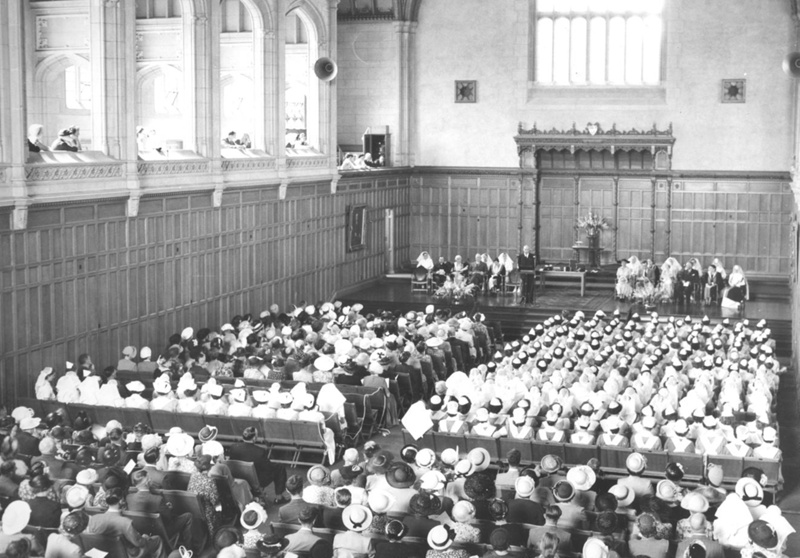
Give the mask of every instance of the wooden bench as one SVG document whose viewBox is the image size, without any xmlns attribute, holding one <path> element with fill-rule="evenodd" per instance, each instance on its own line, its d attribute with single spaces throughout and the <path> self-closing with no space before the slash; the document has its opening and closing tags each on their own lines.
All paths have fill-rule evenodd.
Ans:
<svg viewBox="0 0 800 558">
<path fill-rule="evenodd" d="M 585 296 L 585 281 L 586 271 L 571 271 L 549 270 L 543 270 L 539 273 L 540 281 L 540 288 L 544 290 L 547 278 L 564 279 L 577 279 L 580 281 L 581 289 L 581 297 Z"/>
</svg>

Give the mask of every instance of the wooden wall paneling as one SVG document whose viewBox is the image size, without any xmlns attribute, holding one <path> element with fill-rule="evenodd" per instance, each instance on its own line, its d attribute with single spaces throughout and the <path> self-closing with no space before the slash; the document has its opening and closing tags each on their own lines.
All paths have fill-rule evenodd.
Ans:
<svg viewBox="0 0 800 558">
<path fill-rule="evenodd" d="M 608 219 L 611 224 L 611 228 L 601 233 L 600 238 L 600 246 L 604 249 L 601 255 L 601 263 L 612 263 L 617 259 L 615 254 L 616 240 L 615 235 L 617 226 L 614 201 L 614 182 L 612 177 L 601 177 L 595 178 L 581 177 L 579 184 L 578 215 L 584 216 L 590 211 Z M 574 232 L 573 240 L 580 238 L 586 243 L 585 233 L 579 230 Z M 571 247 L 572 243 L 565 245 Z M 570 248 L 569 254 L 573 252 Z"/>
<path fill-rule="evenodd" d="M 575 195 L 573 179 L 568 177 L 545 177 L 541 179 L 540 191 L 542 199 L 540 210 L 541 225 L 540 230 L 540 251 L 539 258 L 541 263 L 562 262 L 573 259 L 571 247 L 574 240 L 575 205 L 574 201 Z"/>
<path fill-rule="evenodd" d="M 650 180 L 644 179 L 620 179 L 618 183 L 619 195 L 616 224 L 617 232 L 617 258 L 627 258 L 634 255 L 643 261 L 651 256 L 652 246 L 652 236 L 650 231 L 652 223 L 652 186 Z"/>
</svg>

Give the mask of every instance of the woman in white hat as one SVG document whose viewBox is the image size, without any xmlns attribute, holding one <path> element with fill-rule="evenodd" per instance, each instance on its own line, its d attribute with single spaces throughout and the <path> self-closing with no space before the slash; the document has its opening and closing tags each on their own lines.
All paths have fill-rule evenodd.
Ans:
<svg viewBox="0 0 800 558">
<path fill-rule="evenodd" d="M 371 543 L 372 539 L 361 534 L 368 530 L 373 520 L 373 515 L 368 507 L 361 505 L 355 504 L 349 506 L 342 511 L 342 521 L 349 531 L 338 534 L 333 538 L 333 547 L 334 551 L 347 550 L 351 552 L 355 555 L 367 555 L 371 553 Z"/>
<path fill-rule="evenodd" d="M 9 545 L 16 541 L 23 539 L 30 541 L 33 550 L 40 554 L 43 550 L 32 534 L 25 534 L 22 532 L 28 525 L 31 514 L 31 509 L 28 503 L 20 500 L 16 500 L 7 505 L 3 513 L 2 520 L 2 530 L 0 530 L 0 554 L 4 554 L 8 549 Z"/>
<path fill-rule="evenodd" d="M 242 547 L 246 550 L 252 550 L 257 548 L 257 543 L 264 535 L 257 529 L 267 521 L 268 516 L 266 511 L 262 505 L 256 502 L 250 502 L 244 509 L 240 518 L 240 523 L 245 530 Z"/>
<path fill-rule="evenodd" d="M 476 510 L 474 504 L 467 500 L 460 500 L 453 506 L 451 514 L 454 521 L 449 524 L 455 533 L 455 537 L 454 542 L 467 543 L 476 543 L 480 542 L 480 530 L 476 527 L 469 524 L 475 520 L 476 514 Z"/>
<path fill-rule="evenodd" d="M 150 406 L 150 402 L 141 395 L 145 388 L 144 384 L 137 380 L 136 381 L 128 382 L 126 385 L 127 390 L 132 394 L 124 400 L 126 408 L 129 408 L 145 410 L 149 410 Z"/>
<path fill-rule="evenodd" d="M 430 549 L 426 554 L 426 558 L 469 558 L 469 552 L 465 549 L 461 548 L 455 549 L 451 548 L 456 538 L 456 534 L 452 527 L 448 525 L 440 525 L 432 528 L 428 533 L 427 538 L 427 542 Z"/>
<path fill-rule="evenodd" d="M 35 394 L 37 399 L 42 400 L 55 400 L 56 398 L 55 392 L 53 387 L 53 383 L 55 380 L 55 372 L 53 368 L 48 366 L 46 367 L 40 372 L 35 385 Z"/>
</svg>

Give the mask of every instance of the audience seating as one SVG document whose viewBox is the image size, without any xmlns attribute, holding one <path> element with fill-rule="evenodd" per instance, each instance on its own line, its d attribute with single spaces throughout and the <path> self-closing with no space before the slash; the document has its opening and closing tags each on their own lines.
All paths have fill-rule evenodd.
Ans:
<svg viewBox="0 0 800 558">
<path fill-rule="evenodd" d="M 162 490 L 163 498 L 172 505 L 173 512 L 178 515 L 186 512 L 190 513 L 195 517 L 204 517 L 205 515 L 199 496 L 197 494 L 183 490 L 165 490 Z"/>
<path fill-rule="evenodd" d="M 134 526 L 139 533 L 145 534 L 151 536 L 157 536 L 162 539 L 165 547 L 170 551 L 174 546 L 174 541 L 171 541 L 168 535 L 164 524 L 160 514 L 126 510 L 122 510 L 122 515 L 131 519 Z"/>
<path fill-rule="evenodd" d="M 418 267 L 412 272 L 411 285 L 411 292 L 421 292 L 430 293 L 431 289 L 431 280 L 428 271 L 423 268 Z"/>
<path fill-rule="evenodd" d="M 327 454 L 327 447 L 323 439 L 323 435 L 320 423 L 298 421 L 296 422 L 290 422 L 293 438 L 297 446 L 296 457 L 292 466 L 299 464 L 311 465 L 316 464 L 324 464 Z M 309 453 L 322 456 L 317 462 L 300 460 L 304 453 Z"/>
<path fill-rule="evenodd" d="M 259 482 L 255 465 L 251 462 L 229 459 L 224 462 L 230 470 L 234 478 L 245 480 L 249 485 L 253 493 L 257 494 L 261 492 L 261 487 Z"/>
<path fill-rule="evenodd" d="M 431 449 L 438 453 L 448 448 L 456 448 L 463 454 L 476 447 L 486 448 L 496 466 L 502 461 L 511 449 L 520 450 L 522 464 L 538 462 L 546 455 L 558 455 L 567 467 L 586 463 L 591 459 L 597 457 L 603 470 L 610 475 L 627 475 L 626 460 L 632 449 L 612 446 L 586 445 L 567 443 L 546 442 L 537 440 L 519 440 L 505 437 L 495 438 L 467 435 L 456 435 L 429 430 L 417 441 L 404 428 L 403 433 L 403 443 Z M 646 477 L 662 478 L 668 462 L 677 462 L 683 464 L 686 482 L 696 482 L 703 478 L 706 462 L 722 465 L 724 474 L 723 482 L 727 485 L 735 484 L 746 467 L 756 467 L 764 471 L 768 478 L 767 489 L 774 491 L 777 487 L 781 461 L 761 459 L 752 457 L 744 459 L 732 456 L 708 456 L 692 453 L 641 450 L 647 461 Z"/>
</svg>

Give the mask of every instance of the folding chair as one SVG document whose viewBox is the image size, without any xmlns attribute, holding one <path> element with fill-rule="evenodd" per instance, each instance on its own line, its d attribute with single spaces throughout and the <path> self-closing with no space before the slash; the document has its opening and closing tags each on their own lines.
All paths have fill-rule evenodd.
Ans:
<svg viewBox="0 0 800 558">
<path fill-rule="evenodd" d="M 537 440 L 533 440 L 531 446 L 532 446 L 533 460 L 535 462 L 540 462 L 543 457 L 547 455 L 555 455 L 559 457 L 564 461 L 565 457 L 564 444 L 562 443 L 546 442 Z"/>
<path fill-rule="evenodd" d="M 344 404 L 345 419 L 347 424 L 347 429 L 344 433 L 343 438 L 345 447 L 354 447 L 363 443 L 363 435 L 364 421 L 363 416 L 359 417 L 354 403 L 347 401 Z"/>
<path fill-rule="evenodd" d="M 570 443 L 565 443 L 564 446 L 565 456 L 564 461 L 566 465 L 574 466 L 575 465 L 586 465 L 590 459 L 597 458 L 599 457 L 599 448 L 595 445 L 576 444 Z"/>
<path fill-rule="evenodd" d="M 211 426 L 218 428 L 218 436 L 224 438 L 230 438 L 238 440 L 241 436 L 241 431 L 236 431 L 232 423 L 231 417 L 219 415 L 202 415 L 204 418 L 205 424 Z"/>
<path fill-rule="evenodd" d="M 261 488 L 256 471 L 255 465 L 251 462 L 230 459 L 223 462 L 228 466 L 234 478 L 245 480 L 250 485 L 251 491 L 255 494 L 261 492 Z"/>
<path fill-rule="evenodd" d="M 187 490 L 191 476 L 191 474 L 183 471 L 166 471 L 162 483 L 170 486 L 172 490 Z"/>
<path fill-rule="evenodd" d="M 708 455 L 708 462 L 717 464 L 721 466 L 723 470 L 723 482 L 728 483 L 734 483 L 741 478 L 743 469 L 743 458 L 739 457 L 724 455 Z"/>
<path fill-rule="evenodd" d="M 418 266 L 412 274 L 411 283 L 411 292 L 421 292 L 430 293 L 430 278 L 427 270 Z"/>
<path fill-rule="evenodd" d="M 501 460 L 498 448 L 498 441 L 494 438 L 470 435 L 464 436 L 465 446 L 465 451 L 469 452 L 473 449 L 478 448 L 483 448 L 488 451 L 493 463 Z"/>
<path fill-rule="evenodd" d="M 123 424 L 131 428 L 138 423 L 142 423 L 152 428 L 149 412 L 143 409 L 126 408 L 122 410 L 124 418 Z"/>
<path fill-rule="evenodd" d="M 175 419 L 178 425 L 188 434 L 195 436 L 206 426 L 205 416 L 198 413 L 175 413 Z"/>
<path fill-rule="evenodd" d="M 627 469 L 626 466 L 626 461 L 628 456 L 631 452 L 630 448 L 623 448 L 615 446 L 600 446 L 600 465 L 602 469 L 617 473 L 625 473 Z"/>
<path fill-rule="evenodd" d="M 166 501 L 171 503 L 173 511 L 177 516 L 186 512 L 190 513 L 195 517 L 206 517 L 201 503 L 199 495 L 192 492 L 181 490 L 168 490 L 164 489 L 162 494 Z"/>
<path fill-rule="evenodd" d="M 150 411 L 149 414 L 152 428 L 156 432 L 162 433 L 167 432 L 173 427 L 177 425 L 175 419 L 176 413 L 165 411 Z"/>
<path fill-rule="evenodd" d="M 432 435 L 436 452 L 440 454 L 446 449 L 458 449 L 460 454 L 465 452 L 466 443 L 464 435 L 459 435 L 440 432 L 432 432 Z"/>
<path fill-rule="evenodd" d="M 262 430 L 264 437 L 264 441 L 269 451 L 268 456 L 271 460 L 279 462 L 292 464 L 296 462 L 297 453 L 298 449 L 295 445 L 294 437 L 292 431 L 292 422 L 280 419 L 264 419 L 262 422 Z M 274 451 L 279 451 L 284 452 L 282 457 L 273 457 Z M 291 457 L 287 459 L 284 457 L 288 453 Z"/>
<path fill-rule="evenodd" d="M 686 480 L 695 480 L 699 478 L 703 478 L 705 472 L 704 467 L 704 456 L 692 453 L 669 452 L 669 460 L 677 462 L 683 465 L 685 473 Z"/>
<path fill-rule="evenodd" d="M 319 423 L 308 421 L 299 421 L 295 422 L 290 422 L 293 436 L 297 449 L 295 460 L 295 466 L 299 463 L 311 465 L 318 464 L 324 464 L 327 456 L 327 447 L 324 441 L 322 429 Z M 300 461 L 300 458 L 304 452 L 322 455 L 320 462 L 312 461 Z"/>
<path fill-rule="evenodd" d="M 498 440 L 499 444 L 499 452 L 502 459 L 505 459 L 505 457 L 511 449 L 516 449 L 521 452 L 521 463 L 529 463 L 533 462 L 533 457 L 532 444 L 531 440 L 522 440 L 511 438 L 501 438 Z"/>
</svg>

